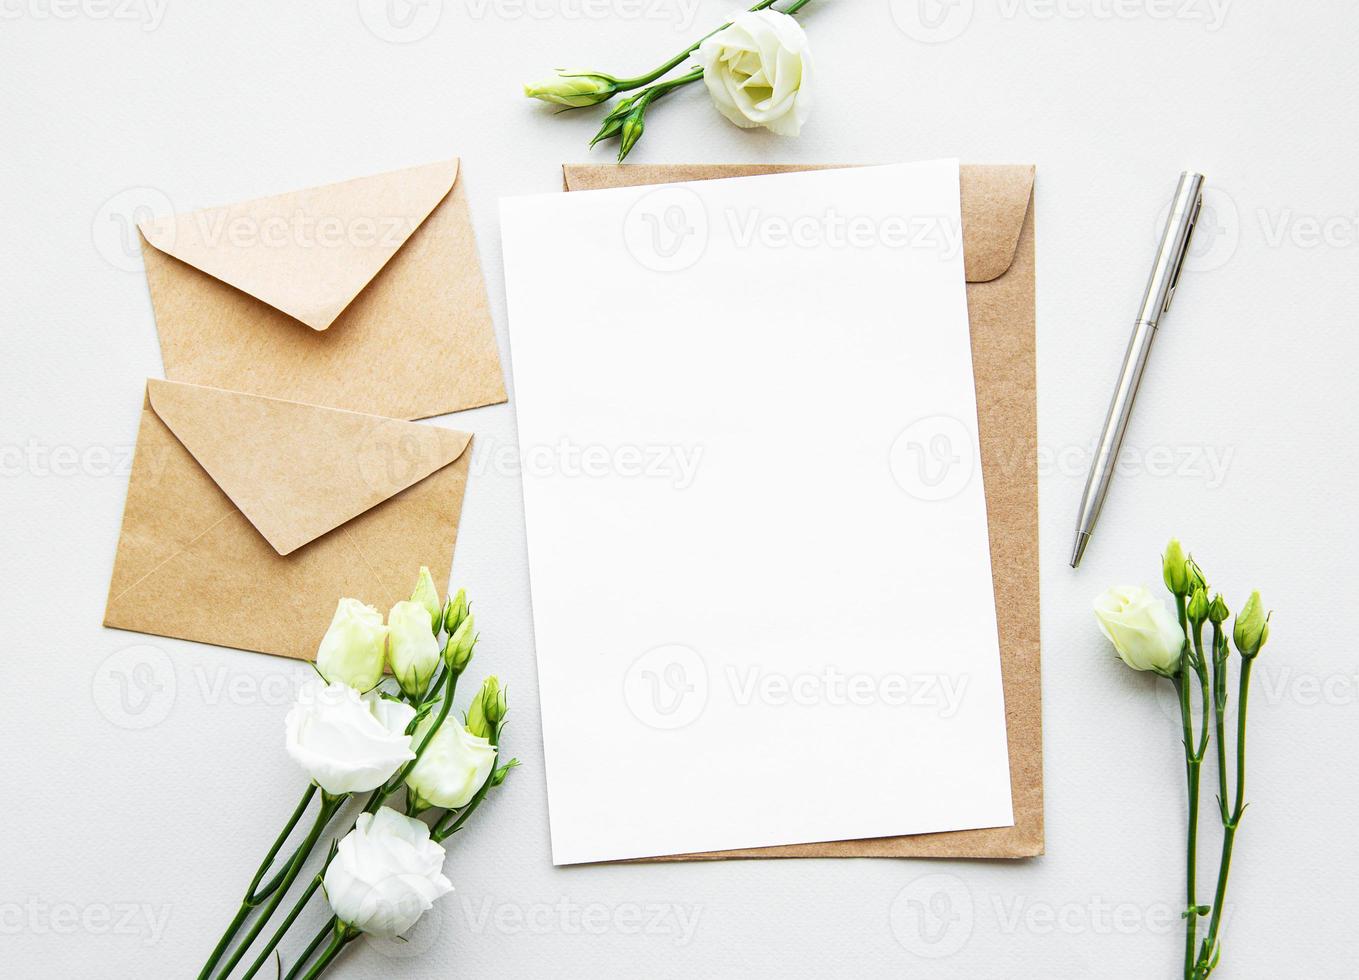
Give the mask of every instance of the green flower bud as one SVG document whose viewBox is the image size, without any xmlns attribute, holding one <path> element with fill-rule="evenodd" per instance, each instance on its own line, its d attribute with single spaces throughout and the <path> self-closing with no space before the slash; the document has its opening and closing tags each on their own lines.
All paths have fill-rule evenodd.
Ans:
<svg viewBox="0 0 1359 980">
<path fill-rule="evenodd" d="M 1188 580 L 1188 594 L 1192 596 L 1196 590 L 1206 590 L 1208 586 L 1204 575 L 1201 569 L 1191 556 L 1186 562 L 1186 573 Z"/>
<path fill-rule="evenodd" d="M 457 594 L 449 599 L 443 613 L 443 621 L 445 630 L 452 635 L 469 615 L 469 605 L 464 588 L 460 589 Z"/>
<path fill-rule="evenodd" d="M 609 75 L 593 72 L 566 72 L 559 69 L 554 76 L 536 85 L 524 85 L 524 93 L 528 97 L 568 107 L 586 107 L 606 101 L 618 92 L 618 80 Z"/>
<path fill-rule="evenodd" d="M 1253 591 L 1245 605 L 1237 616 L 1234 624 L 1233 641 L 1241 656 L 1248 659 L 1253 659 L 1268 639 L 1269 631 L 1269 613 L 1264 612 L 1259 591 Z"/>
<path fill-rule="evenodd" d="M 590 143 L 591 148 L 601 141 L 617 135 L 621 129 L 623 120 L 630 114 L 641 96 L 633 96 L 620 100 L 604 119 L 600 129 Z"/>
<path fill-rule="evenodd" d="M 500 687 L 498 679 L 495 675 L 490 675 L 486 679 L 469 707 L 466 725 L 468 731 L 475 735 L 494 741 L 499 728 L 508 710 L 505 693 Z"/>
<path fill-rule="evenodd" d="M 507 764 L 496 769 L 492 775 L 491 780 L 491 787 L 499 787 L 505 780 L 510 770 L 520 765 L 520 761 L 516 758 L 512 758 Z"/>
<path fill-rule="evenodd" d="M 644 128 L 644 117 L 646 102 L 642 102 L 623 119 L 620 130 L 620 143 L 618 157 L 620 162 L 624 159 L 643 134 Z"/>
<path fill-rule="evenodd" d="M 1209 602 L 1206 591 L 1202 587 L 1198 587 L 1193 593 L 1186 609 L 1186 614 L 1190 622 L 1196 626 L 1201 626 L 1208 616 L 1209 612 Z"/>
<path fill-rule="evenodd" d="M 1189 575 L 1186 566 L 1186 556 L 1178 539 L 1172 538 L 1168 543 L 1163 558 L 1163 581 L 1171 593 L 1179 597 L 1185 597 L 1190 594 Z"/>
<path fill-rule="evenodd" d="M 448 638 L 442 652 L 444 660 L 450 669 L 457 673 L 461 673 L 470 661 L 477 639 L 475 628 L 474 617 L 469 614 Z"/>
<path fill-rule="evenodd" d="M 438 633 L 441 623 L 443 609 L 439 601 L 438 592 L 429 570 L 427 566 L 421 566 L 416 586 L 411 596 L 411 601 L 418 603 L 429 612 L 431 619 L 431 626 L 434 633 Z"/>
<path fill-rule="evenodd" d="M 1208 617 L 1211 622 L 1218 625 L 1226 621 L 1230 617 L 1230 612 L 1221 594 L 1216 594 L 1213 599 L 1208 610 Z"/>
</svg>

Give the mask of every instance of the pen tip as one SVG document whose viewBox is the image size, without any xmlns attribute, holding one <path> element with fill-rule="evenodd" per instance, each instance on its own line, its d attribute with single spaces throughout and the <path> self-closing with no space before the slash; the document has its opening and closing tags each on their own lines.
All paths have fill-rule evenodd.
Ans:
<svg viewBox="0 0 1359 980">
<path fill-rule="evenodd" d="M 1071 568 L 1078 568 L 1083 557 L 1084 552 L 1091 536 L 1089 532 L 1078 532 L 1070 561 Z"/>
</svg>

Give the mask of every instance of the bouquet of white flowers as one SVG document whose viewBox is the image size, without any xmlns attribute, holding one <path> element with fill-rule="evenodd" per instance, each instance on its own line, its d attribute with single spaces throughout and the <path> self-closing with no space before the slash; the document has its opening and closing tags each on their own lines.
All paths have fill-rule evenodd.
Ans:
<svg viewBox="0 0 1359 980">
<path fill-rule="evenodd" d="M 290 980 L 318 977 L 350 942 L 362 934 L 391 938 L 404 934 L 452 885 L 442 872 L 445 840 L 461 829 L 492 788 L 501 785 L 517 759 L 497 767 L 508 701 L 495 676 L 488 676 L 471 700 L 461 721 L 451 717 L 457 682 L 471 659 L 478 637 L 464 591 L 442 604 L 427 568 L 422 568 L 411 599 L 397 603 L 386 617 L 356 598 L 342 598 L 317 653 L 318 680 L 303 690 L 285 720 L 287 752 L 311 777 L 302 798 L 253 877 L 239 909 L 199 974 L 199 980 L 227 977 L 254 946 L 333 819 L 348 802 L 367 795 L 348 832 L 331 843 L 323 866 L 255 957 L 242 977 L 255 977 L 320 888 L 334 913 L 283 975 Z M 309 830 L 294 850 L 275 869 L 276 858 L 319 792 L 320 802 Z M 404 789 L 404 807 L 396 809 L 395 795 Z"/>
<path fill-rule="evenodd" d="M 1174 682 L 1179 700 L 1188 792 L 1185 933 L 1183 980 L 1203 980 L 1218 966 L 1221 954 L 1221 929 L 1234 842 L 1245 808 L 1246 721 L 1250 679 L 1254 662 L 1269 636 L 1269 616 L 1257 591 L 1252 593 L 1236 617 L 1230 635 L 1224 625 L 1231 614 L 1221 594 L 1212 594 L 1200 566 L 1185 553 L 1179 540 L 1171 539 L 1162 558 L 1162 579 L 1175 600 L 1175 614 L 1145 587 L 1113 587 L 1097 598 L 1094 607 L 1099 626 L 1125 664 L 1134 669 L 1153 672 Z M 1215 744 L 1218 781 L 1218 809 L 1223 831 L 1218 874 L 1212 904 L 1200 904 L 1197 895 L 1197 851 L 1201 769 L 1211 740 Z M 1241 660 L 1237 694 L 1234 773 L 1229 765 L 1226 720 L 1229 714 L 1229 636 Z M 1193 705 L 1196 695 L 1202 712 L 1200 728 L 1195 731 Z M 1208 917 L 1206 937 L 1198 942 L 1198 919 Z M 1234 797 L 1229 795 L 1229 776 L 1234 776 Z"/>
<path fill-rule="evenodd" d="M 794 16 L 810 0 L 795 0 L 782 10 L 774 9 L 775 0 L 761 0 L 651 71 L 635 77 L 619 77 L 597 70 L 559 70 L 538 84 L 524 85 L 524 95 L 569 109 L 579 109 L 600 104 L 629 91 L 605 117 L 590 146 L 615 137 L 619 138 L 618 162 L 622 162 L 643 134 L 645 114 L 652 103 L 680 88 L 702 79 L 716 109 L 728 120 L 740 128 L 762 127 L 780 135 L 796 136 L 809 115 L 812 62 L 807 34 Z M 665 78 L 693 56 L 696 65 L 680 75 Z"/>
</svg>

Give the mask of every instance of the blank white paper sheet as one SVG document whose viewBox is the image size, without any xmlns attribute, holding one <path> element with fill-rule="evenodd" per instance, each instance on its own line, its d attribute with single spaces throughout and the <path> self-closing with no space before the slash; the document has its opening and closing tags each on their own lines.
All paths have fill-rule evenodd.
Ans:
<svg viewBox="0 0 1359 980">
<path fill-rule="evenodd" d="M 957 160 L 507 198 L 501 212 L 554 863 L 566 864 L 747 847 L 1012 825 L 1006 733 L 966 305 Z"/>
</svg>

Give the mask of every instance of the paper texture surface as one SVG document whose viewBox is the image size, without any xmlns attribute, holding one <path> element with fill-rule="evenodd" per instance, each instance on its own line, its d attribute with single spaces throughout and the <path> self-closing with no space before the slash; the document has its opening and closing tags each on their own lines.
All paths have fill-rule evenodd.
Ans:
<svg viewBox="0 0 1359 980">
<path fill-rule="evenodd" d="M 1012 822 L 1005 724 L 967 317 L 957 163 L 945 161 L 502 201 L 502 226 L 523 448 L 562 446 L 558 470 L 525 469 L 525 494 L 554 855 L 557 863 L 1008 825 Z M 607 291 L 563 268 L 553 257 L 582 252 L 615 270 Z M 916 439 L 956 463 L 943 488 L 917 472 Z M 667 474 L 633 461 L 675 462 Z"/>
<path fill-rule="evenodd" d="M 108 626 L 311 660 L 341 596 L 359 597 L 385 613 L 397 600 L 408 598 L 420 564 L 429 566 L 436 582 L 448 579 L 468 470 L 470 434 L 430 426 L 198 386 L 153 380 L 148 383 L 104 622 Z"/>
<path fill-rule="evenodd" d="M 649 860 L 684 860 L 768 857 L 855 857 L 1020 858 L 1044 852 L 1041 715 L 1035 332 L 1035 232 L 1032 166 L 965 165 L 961 167 L 962 210 L 972 347 L 988 513 L 1009 742 L 1014 824 L 1008 827 L 674 855 Z M 563 171 L 565 190 L 584 190 L 836 167 L 841 165 L 565 165 Z"/>
<path fill-rule="evenodd" d="M 167 379 L 405 419 L 421 418 L 504 401 L 506 392 L 457 159 L 246 202 L 141 222 L 142 249 Z"/>
</svg>

